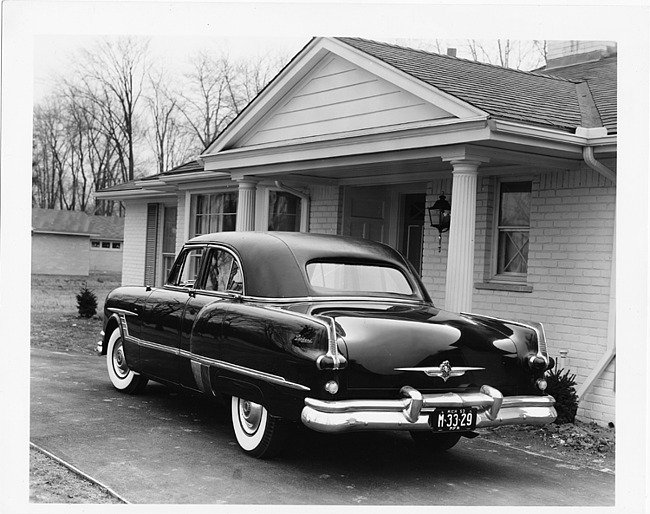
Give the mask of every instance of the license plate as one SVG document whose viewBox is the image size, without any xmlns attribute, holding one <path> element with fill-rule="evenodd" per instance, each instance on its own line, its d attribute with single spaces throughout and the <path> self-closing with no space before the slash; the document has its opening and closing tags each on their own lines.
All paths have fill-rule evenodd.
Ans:
<svg viewBox="0 0 650 514">
<path fill-rule="evenodd" d="M 477 415 L 477 408 L 439 408 L 433 413 L 429 415 L 429 426 L 435 431 L 459 431 L 472 430 L 476 427 Z"/>
</svg>

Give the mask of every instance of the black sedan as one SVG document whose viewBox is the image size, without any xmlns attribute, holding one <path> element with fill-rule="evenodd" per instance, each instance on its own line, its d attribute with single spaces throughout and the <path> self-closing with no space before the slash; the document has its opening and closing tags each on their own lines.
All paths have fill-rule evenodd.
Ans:
<svg viewBox="0 0 650 514">
<path fill-rule="evenodd" d="M 126 393 L 140 393 L 149 379 L 230 403 L 235 436 L 244 453 L 260 458 L 273 457 L 282 447 L 290 422 L 300 422 L 313 430 L 331 433 L 376 430 L 408 430 L 416 442 L 431 450 L 445 450 L 456 444 L 462 436 L 473 437 L 477 428 L 515 424 L 544 424 L 555 420 L 554 398 L 546 394 L 545 372 L 552 367 L 541 324 L 510 321 L 474 314 L 455 314 L 435 308 L 422 282 L 405 259 L 390 247 L 369 241 L 338 236 L 297 233 L 228 232 L 199 236 L 189 241 L 180 252 L 164 287 L 126 286 L 111 291 L 105 303 L 103 336 L 97 351 L 107 357 L 108 374 L 115 388 Z"/>
</svg>

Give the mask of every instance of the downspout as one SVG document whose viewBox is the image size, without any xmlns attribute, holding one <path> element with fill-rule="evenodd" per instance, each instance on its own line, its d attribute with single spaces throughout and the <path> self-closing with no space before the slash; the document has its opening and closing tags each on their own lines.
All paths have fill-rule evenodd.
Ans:
<svg viewBox="0 0 650 514">
<path fill-rule="evenodd" d="M 616 356 L 616 340 L 615 335 L 616 315 L 615 316 L 616 305 L 616 224 L 614 226 L 610 281 L 609 308 L 607 342 L 607 349 L 592 371 L 583 383 L 578 388 L 577 393 L 580 400 L 584 398 L 595 382 L 602 374 Z M 610 180 L 615 184 L 616 182 L 616 174 L 600 162 L 596 160 L 594 156 L 593 147 L 586 145 L 583 149 L 583 159 L 588 166 L 595 171 Z"/>
<path fill-rule="evenodd" d="M 275 181 L 275 187 L 283 191 L 287 192 L 301 199 L 301 231 L 305 232 L 309 231 L 310 198 L 310 196 L 296 189 L 286 186 L 279 181 Z"/>
</svg>

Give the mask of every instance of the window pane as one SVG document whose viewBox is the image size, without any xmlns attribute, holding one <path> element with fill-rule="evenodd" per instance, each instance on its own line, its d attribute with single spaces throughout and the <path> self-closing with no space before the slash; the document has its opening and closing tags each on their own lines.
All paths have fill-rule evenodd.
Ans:
<svg viewBox="0 0 650 514">
<path fill-rule="evenodd" d="M 530 200 L 531 182 L 518 182 L 516 183 L 503 183 L 501 187 L 500 211 L 499 222 L 499 226 L 529 226 L 530 222 Z"/>
<path fill-rule="evenodd" d="M 164 207 L 163 235 L 162 242 L 162 253 L 175 253 L 176 249 L 176 227 L 177 207 Z"/>
<path fill-rule="evenodd" d="M 169 284 L 184 287 L 193 287 L 197 279 L 200 268 L 201 257 L 203 253 L 203 248 L 196 248 L 198 249 L 187 250 L 181 254 L 175 263 L 169 278 Z"/>
<path fill-rule="evenodd" d="M 269 196 L 268 230 L 273 231 L 300 231 L 300 208 L 301 202 L 300 198 L 292 194 L 286 192 L 270 191 Z"/>
<path fill-rule="evenodd" d="M 413 291 L 407 279 L 399 270 L 381 266 L 349 264 L 345 263 L 322 263 L 311 263 L 307 265 L 307 274 L 311 285 L 318 288 L 341 292 L 370 293 L 393 293 L 411 295 Z"/>
<path fill-rule="evenodd" d="M 499 256 L 497 273 L 521 273 L 519 274 L 527 273 L 527 263 L 529 236 L 528 232 L 508 231 L 504 231 L 499 234 Z"/>
<path fill-rule="evenodd" d="M 193 197 L 193 214 L 194 218 L 193 222 L 194 232 L 191 237 L 210 233 L 235 230 L 236 222 L 236 216 L 238 193 L 218 193 L 207 195 L 197 195 Z"/>
<path fill-rule="evenodd" d="M 231 254 L 222 250 L 212 250 L 210 258 L 210 262 L 208 266 L 206 284 L 205 289 L 213 291 L 222 291 L 220 292 L 233 291 L 242 292 L 243 287 L 241 275 L 237 262 Z"/>
</svg>

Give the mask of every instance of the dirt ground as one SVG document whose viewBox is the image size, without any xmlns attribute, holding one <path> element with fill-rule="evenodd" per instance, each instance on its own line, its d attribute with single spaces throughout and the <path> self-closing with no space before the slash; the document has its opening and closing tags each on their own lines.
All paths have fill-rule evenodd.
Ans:
<svg viewBox="0 0 650 514">
<path fill-rule="evenodd" d="M 93 275 L 86 280 L 75 277 L 32 276 L 31 335 L 31 346 L 69 352 L 93 354 L 102 329 L 101 314 L 105 297 L 108 292 L 119 285 L 119 277 L 114 275 Z M 499 444 L 546 456 L 560 461 L 558 465 L 566 467 L 587 467 L 609 473 L 615 472 L 615 428 L 577 421 L 573 424 L 538 426 L 513 426 L 479 430 L 481 437 Z M 72 471 L 35 448 L 30 448 L 30 503 L 76 503 L 80 504 L 123 503 L 107 490 Z M 98 301 L 97 315 L 91 318 L 80 318 L 77 312 L 76 295 L 84 284 L 96 294 Z"/>
</svg>

